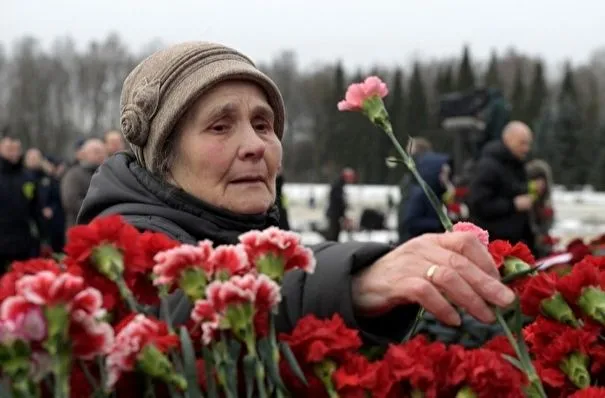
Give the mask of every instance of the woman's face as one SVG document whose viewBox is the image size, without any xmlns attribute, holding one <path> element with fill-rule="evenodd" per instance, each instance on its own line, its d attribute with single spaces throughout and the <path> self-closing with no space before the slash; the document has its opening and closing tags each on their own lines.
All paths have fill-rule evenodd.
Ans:
<svg viewBox="0 0 605 398">
<path fill-rule="evenodd" d="M 171 169 L 172 182 L 190 194 L 212 205 L 240 214 L 258 214 L 266 212 L 275 201 L 275 180 L 281 166 L 282 147 L 274 128 L 274 114 L 262 90 L 253 83 L 241 81 L 232 81 L 219 84 L 200 98 L 185 115 L 178 125 L 177 136 L 176 156 Z"/>
</svg>

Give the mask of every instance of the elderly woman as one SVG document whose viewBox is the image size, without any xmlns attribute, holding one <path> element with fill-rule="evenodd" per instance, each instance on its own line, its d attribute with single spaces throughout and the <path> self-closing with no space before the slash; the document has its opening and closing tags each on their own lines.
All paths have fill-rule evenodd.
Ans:
<svg viewBox="0 0 605 398">
<path fill-rule="evenodd" d="M 107 160 L 94 176 L 79 216 L 79 223 L 87 223 L 97 216 L 119 214 L 139 229 L 162 232 L 181 242 L 193 244 L 203 239 L 213 240 L 217 244 L 235 243 L 240 233 L 279 224 L 275 203 L 275 183 L 281 167 L 285 112 L 280 90 L 247 57 L 232 49 L 217 44 L 196 42 L 177 45 L 158 52 L 141 62 L 125 80 L 121 98 L 121 129 L 134 154 L 119 153 Z M 358 328 L 367 340 L 401 339 L 413 321 L 419 304 L 448 324 L 455 325 L 461 321 L 453 305 L 458 305 L 486 323 L 494 320 L 490 304 L 505 306 L 514 300 L 513 292 L 499 282 L 496 268 L 486 249 L 472 235 L 461 233 L 423 235 L 396 248 L 374 243 L 325 243 L 313 248 L 318 265 L 313 275 L 295 271 L 288 273 L 283 281 L 283 298 L 277 326 L 282 331 L 289 331 L 300 317 L 310 313 L 323 317 L 339 313 L 351 327 Z M 171 298 L 173 308 L 178 308 L 175 320 L 185 321 L 190 309 L 185 297 L 177 291 Z"/>
</svg>

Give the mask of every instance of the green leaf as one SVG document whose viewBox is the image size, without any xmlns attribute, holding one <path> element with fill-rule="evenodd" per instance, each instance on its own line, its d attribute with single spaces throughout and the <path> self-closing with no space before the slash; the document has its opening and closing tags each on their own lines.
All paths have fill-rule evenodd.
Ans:
<svg viewBox="0 0 605 398">
<path fill-rule="evenodd" d="M 246 398 L 252 398 L 254 393 L 255 377 L 255 371 L 256 361 L 254 357 L 250 355 L 246 355 L 243 360 L 243 366 L 245 383 L 246 393 Z"/>
<path fill-rule="evenodd" d="M 160 296 L 160 309 L 159 313 L 160 319 L 166 323 L 171 330 L 173 328 L 172 321 L 168 304 L 166 298 L 166 296 Z"/>
<path fill-rule="evenodd" d="M 523 314 L 521 308 L 520 301 L 519 297 L 517 297 L 514 302 L 513 307 L 513 319 L 512 326 L 513 326 L 512 330 L 513 334 L 522 335 L 523 321 Z"/>
<path fill-rule="evenodd" d="M 187 329 L 183 326 L 180 327 L 180 337 L 184 368 L 184 372 L 187 382 L 187 398 L 201 398 L 203 395 L 199 387 L 199 381 L 197 375 L 196 359 L 193 345 Z"/>
<path fill-rule="evenodd" d="M 279 371 L 279 362 L 274 360 L 273 359 L 273 354 L 272 350 L 274 349 L 271 344 L 268 338 L 263 338 L 257 342 L 257 350 L 260 356 L 261 360 L 264 364 L 268 372 L 269 380 L 272 385 L 270 389 L 273 390 L 273 385 L 279 389 L 283 392 L 288 392 L 281 378 Z M 278 349 L 276 345 L 275 349 Z"/>
<path fill-rule="evenodd" d="M 308 383 L 301 368 L 296 358 L 291 349 L 287 343 L 283 341 L 279 342 L 280 350 L 283 354 L 291 369 L 298 378 L 308 387 Z"/>
<path fill-rule="evenodd" d="M 206 385 L 207 389 L 207 393 L 209 398 L 219 398 L 216 382 L 213 371 L 215 367 L 212 353 L 209 348 L 203 346 L 202 351 L 203 357 L 205 364 Z"/>
<path fill-rule="evenodd" d="M 508 355 L 504 354 L 502 354 L 502 357 L 509 362 L 514 366 L 520 370 L 520 371 L 524 372 L 523 366 L 519 360 Z"/>
</svg>

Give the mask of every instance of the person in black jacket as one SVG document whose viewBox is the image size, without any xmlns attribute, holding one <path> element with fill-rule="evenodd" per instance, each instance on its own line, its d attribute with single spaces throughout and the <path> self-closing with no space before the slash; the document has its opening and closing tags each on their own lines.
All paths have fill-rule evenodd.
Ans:
<svg viewBox="0 0 605 398">
<path fill-rule="evenodd" d="M 348 206 L 346 198 L 345 187 L 348 184 L 354 183 L 356 179 L 356 174 L 354 170 L 350 168 L 344 168 L 341 172 L 337 180 L 332 183 L 330 189 L 326 214 L 328 222 L 328 229 L 325 236 L 328 241 L 333 241 L 338 242 L 341 230 L 343 226 L 347 226 L 351 222 L 346 218 L 346 213 Z"/>
<path fill-rule="evenodd" d="M 284 131 L 285 108 L 280 92 L 273 82 L 255 67 L 249 59 L 233 49 L 211 43 L 191 42 L 173 46 L 151 55 L 134 69 L 124 83 L 121 99 L 121 128 L 134 153 L 119 153 L 109 158 L 93 177 L 79 215 L 78 223 L 87 223 L 98 216 L 117 214 L 139 229 L 161 232 L 184 243 L 194 244 L 203 239 L 210 239 L 216 244 L 235 244 L 242 233 L 278 225 L 275 197 L 275 183 L 282 159 L 281 139 Z M 469 312 L 486 321 L 494 321 L 493 313 L 487 304 L 508 305 L 515 299 L 512 291 L 498 281 L 497 270 L 486 249 L 471 233 L 425 235 L 393 249 L 384 244 L 352 242 L 343 244 L 327 242 L 313 248 L 317 263 L 316 271 L 312 275 L 296 270 L 286 273 L 282 286 L 282 299 L 276 323 L 278 331 L 287 332 L 306 314 L 328 317 L 338 313 L 350 327 L 357 328 L 365 339 L 375 341 L 401 340 L 415 320 L 419 304 L 448 324 L 458 324 L 461 319 L 450 303 L 465 306 Z M 191 306 L 183 292 L 175 291 L 168 300 L 175 323 L 185 322 L 189 318 Z"/>
<path fill-rule="evenodd" d="M 512 243 L 523 242 L 533 249 L 534 245 L 534 236 L 530 220 L 530 212 L 533 206 L 535 197 L 530 194 L 530 186 L 525 167 L 525 161 L 531 149 L 532 141 L 532 133 L 528 126 L 521 122 L 513 121 L 506 126 L 501 140 L 491 142 L 485 146 L 482 155 L 475 168 L 474 174 L 471 180 L 469 194 L 467 200 L 472 222 L 489 231 L 491 239 L 500 239 L 507 240 Z"/>
<path fill-rule="evenodd" d="M 406 240 L 428 233 L 444 232 L 444 229 L 437 213 L 423 190 L 415 180 L 410 184 L 409 191 L 409 196 L 405 206 L 406 212 L 404 220 L 404 227 L 406 234 Z M 453 186 L 450 181 L 451 169 L 451 160 L 448 155 L 432 152 L 423 155 L 421 159 L 417 162 L 416 166 L 419 173 L 439 199 Z"/>
<path fill-rule="evenodd" d="M 41 219 L 41 209 L 37 192 L 37 183 L 35 177 L 23 167 L 22 158 L 22 149 L 20 140 L 5 136 L 0 142 L 0 274 L 5 272 L 7 268 L 13 261 L 26 259 L 38 255 L 40 243 L 36 230 L 40 231 L 39 227 Z"/>
</svg>

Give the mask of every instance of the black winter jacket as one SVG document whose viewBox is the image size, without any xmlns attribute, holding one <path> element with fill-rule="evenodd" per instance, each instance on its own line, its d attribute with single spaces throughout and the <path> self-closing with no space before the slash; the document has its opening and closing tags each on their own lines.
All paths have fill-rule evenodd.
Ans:
<svg viewBox="0 0 605 398">
<path fill-rule="evenodd" d="M 38 226 L 41 218 L 41 211 L 37 189 L 37 183 L 33 175 L 23 168 L 22 163 L 14 164 L 0 157 L 0 257 L 27 257 L 37 255 L 37 249 L 39 245 L 34 226 Z"/>
<path fill-rule="evenodd" d="M 489 231 L 491 240 L 498 239 L 508 240 L 512 243 L 523 242 L 533 249 L 534 239 L 531 227 L 529 212 L 520 212 L 515 209 L 514 200 L 516 196 L 528 193 L 528 180 L 523 162 L 513 156 L 500 140 L 487 144 L 475 169 L 475 173 L 471 180 L 469 194 L 467 198 L 471 219 L 474 223 Z"/>
<path fill-rule="evenodd" d="M 99 215 L 120 214 L 130 223 L 142 230 L 161 232 L 184 243 L 195 244 L 198 240 L 209 239 L 216 244 L 235 244 L 239 235 L 252 229 L 262 229 L 278 223 L 276 208 L 266 215 L 244 216 L 231 213 L 208 205 L 180 190 L 164 183 L 139 166 L 131 155 L 121 153 L 113 156 L 104 163 L 93 177 L 78 219 L 78 223 L 87 223 Z M 310 275 L 296 270 L 287 273 L 283 281 L 282 292 L 283 297 L 277 321 L 277 327 L 280 332 L 290 331 L 300 317 L 311 313 L 321 317 L 328 317 L 336 313 L 340 314 L 349 326 L 360 330 L 365 340 L 379 343 L 401 339 L 414 321 L 418 308 L 414 306 L 401 307 L 384 316 L 370 319 L 358 319 L 353 312 L 351 285 L 352 275 L 370 264 L 390 250 L 389 246 L 371 243 L 353 243 L 339 244 L 331 242 L 313 247 L 317 262 L 316 271 Z M 177 292 L 169 299 L 175 322 L 184 322 L 189 316 L 191 304 L 181 292 Z"/>
</svg>

